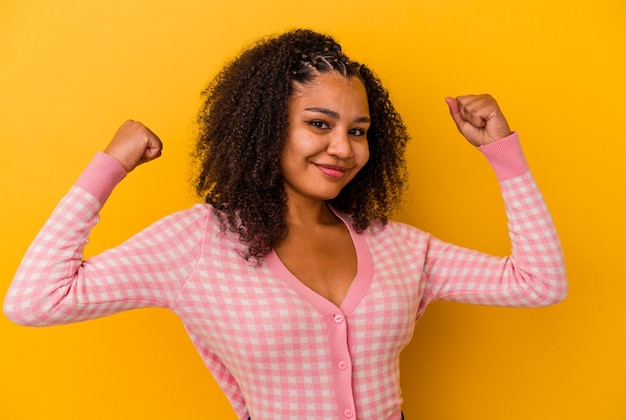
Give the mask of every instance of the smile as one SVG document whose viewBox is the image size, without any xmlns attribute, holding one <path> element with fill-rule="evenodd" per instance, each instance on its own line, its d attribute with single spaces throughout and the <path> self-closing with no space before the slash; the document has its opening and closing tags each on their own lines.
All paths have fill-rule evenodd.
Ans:
<svg viewBox="0 0 626 420">
<path fill-rule="evenodd" d="M 333 165 L 315 164 L 316 167 L 324 174 L 329 177 L 334 179 L 338 179 L 342 178 L 347 170 L 347 168 L 337 166 Z"/>
</svg>

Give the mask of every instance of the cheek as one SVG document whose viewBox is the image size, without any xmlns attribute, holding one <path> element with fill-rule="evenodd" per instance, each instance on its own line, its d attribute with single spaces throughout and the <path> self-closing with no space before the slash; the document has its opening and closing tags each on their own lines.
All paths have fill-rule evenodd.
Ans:
<svg viewBox="0 0 626 420">
<path fill-rule="evenodd" d="M 292 132 L 288 132 L 288 135 L 283 146 L 283 155 L 296 156 L 303 156 L 309 154 L 314 153 L 316 149 L 315 138 L 308 132 L 301 130 L 295 130 Z"/>
<path fill-rule="evenodd" d="M 365 145 L 359 145 L 359 147 L 353 149 L 355 154 L 355 160 L 360 167 L 363 167 L 368 161 L 370 156 L 368 144 L 363 144 Z"/>
<path fill-rule="evenodd" d="M 298 146 L 293 140 L 293 136 L 290 135 L 285 141 L 283 145 L 283 149 L 281 153 L 281 164 L 288 162 L 293 162 L 296 156 L 299 155 Z"/>
</svg>

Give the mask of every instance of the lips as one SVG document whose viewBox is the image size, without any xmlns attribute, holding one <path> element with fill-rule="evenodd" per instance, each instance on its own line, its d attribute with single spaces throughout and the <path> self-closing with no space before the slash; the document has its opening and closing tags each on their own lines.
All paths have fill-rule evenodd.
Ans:
<svg viewBox="0 0 626 420">
<path fill-rule="evenodd" d="M 335 179 L 339 179 L 344 176 L 347 169 L 343 167 L 332 165 L 318 164 L 314 164 L 322 173 L 331 178 Z"/>
</svg>

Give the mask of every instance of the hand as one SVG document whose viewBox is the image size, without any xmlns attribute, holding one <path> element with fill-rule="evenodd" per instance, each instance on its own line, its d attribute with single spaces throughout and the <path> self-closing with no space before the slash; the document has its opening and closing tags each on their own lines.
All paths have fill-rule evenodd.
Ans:
<svg viewBox="0 0 626 420">
<path fill-rule="evenodd" d="M 460 96 L 456 98 L 446 97 L 446 102 L 449 107 L 451 115 L 459 131 L 469 142 L 475 146 L 482 146 L 499 140 L 510 135 L 512 133 L 505 118 L 502 114 L 495 100 L 490 95 L 472 95 L 468 96 Z"/>
<path fill-rule="evenodd" d="M 135 167 L 143 163 L 151 161 L 159 157 L 161 154 L 163 146 L 161 141 L 154 133 L 141 123 L 132 120 L 128 120 L 119 128 L 104 152 L 117 160 L 125 169 L 127 173 L 132 171 Z"/>
</svg>

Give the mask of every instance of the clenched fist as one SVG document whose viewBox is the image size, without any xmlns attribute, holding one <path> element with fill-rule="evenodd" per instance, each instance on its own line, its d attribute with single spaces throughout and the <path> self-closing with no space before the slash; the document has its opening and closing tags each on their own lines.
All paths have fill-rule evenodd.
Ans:
<svg viewBox="0 0 626 420">
<path fill-rule="evenodd" d="M 489 95 L 472 95 L 468 96 L 460 96 L 456 98 L 446 97 L 446 102 L 449 107 L 451 115 L 459 131 L 469 142 L 475 146 L 482 146 L 496 141 L 508 136 L 512 133 L 505 118 L 502 114 L 495 100 Z"/>
<path fill-rule="evenodd" d="M 152 131 L 142 124 L 132 120 L 128 120 L 119 128 L 104 152 L 117 160 L 125 169 L 127 173 L 131 171 L 137 166 L 143 163 L 151 161 L 159 157 L 161 154 L 163 146 L 161 140 Z"/>
</svg>

